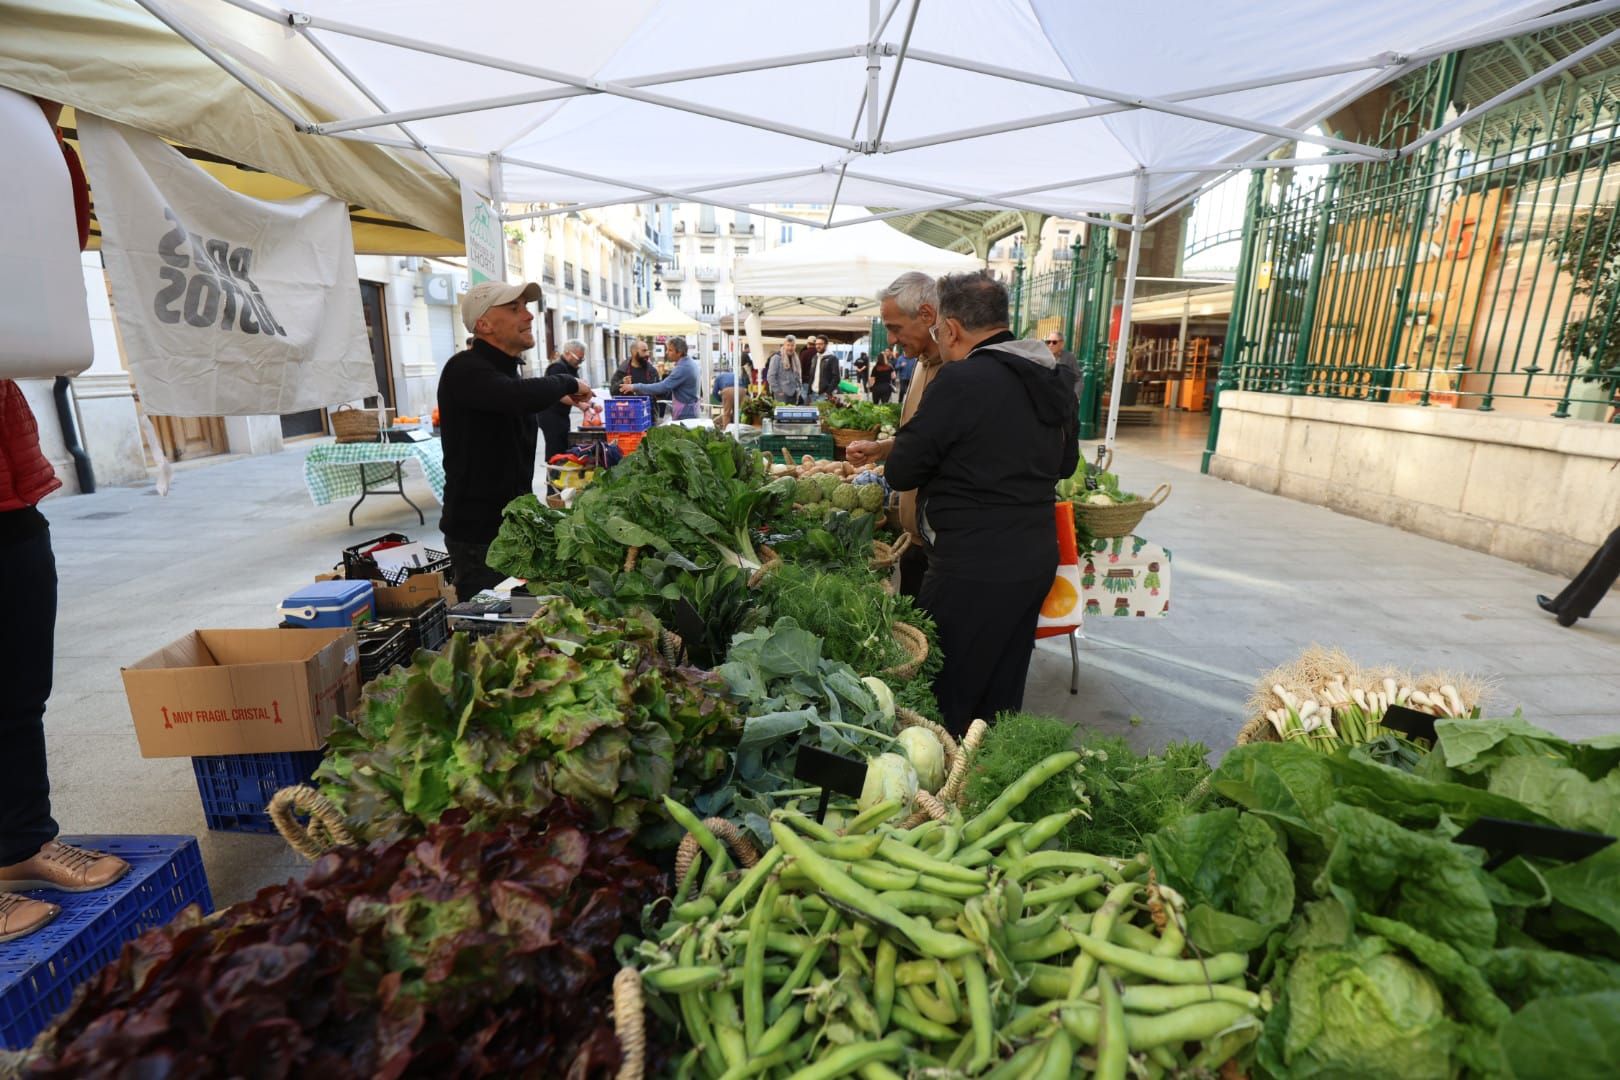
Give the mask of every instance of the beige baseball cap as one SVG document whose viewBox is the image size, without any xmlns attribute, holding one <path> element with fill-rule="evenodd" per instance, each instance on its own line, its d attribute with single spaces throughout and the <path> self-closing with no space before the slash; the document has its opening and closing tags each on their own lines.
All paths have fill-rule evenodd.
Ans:
<svg viewBox="0 0 1620 1080">
<path fill-rule="evenodd" d="M 465 328 L 470 333 L 474 332 L 476 321 L 491 308 L 510 303 L 521 298 L 528 302 L 541 300 L 541 288 L 538 283 L 510 284 L 504 282 L 486 281 L 472 286 L 463 296 L 460 303 L 462 317 Z"/>
</svg>

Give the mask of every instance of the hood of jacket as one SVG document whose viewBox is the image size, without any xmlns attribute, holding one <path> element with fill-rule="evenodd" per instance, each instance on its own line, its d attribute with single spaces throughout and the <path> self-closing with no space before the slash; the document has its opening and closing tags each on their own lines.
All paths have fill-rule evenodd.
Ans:
<svg viewBox="0 0 1620 1080">
<path fill-rule="evenodd" d="M 1042 340 L 997 340 L 993 339 L 974 350 L 994 353 L 998 361 L 1018 376 L 1040 420 L 1044 423 L 1060 425 L 1068 419 L 1073 407 L 1074 393 L 1074 372 L 1065 365 L 1060 365 Z"/>
</svg>

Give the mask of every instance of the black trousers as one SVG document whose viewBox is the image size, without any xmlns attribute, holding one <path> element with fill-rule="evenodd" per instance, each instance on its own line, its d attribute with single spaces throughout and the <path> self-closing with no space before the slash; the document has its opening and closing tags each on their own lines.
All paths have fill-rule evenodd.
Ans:
<svg viewBox="0 0 1620 1080">
<path fill-rule="evenodd" d="M 920 595 L 922 584 L 928 568 L 928 556 L 921 544 L 913 542 L 902 554 L 898 564 L 899 574 L 898 590 L 901 595 L 916 599 Z"/>
<path fill-rule="evenodd" d="M 999 713 L 1021 709 L 1040 608 L 1051 588 L 1055 567 L 1036 578 L 1013 582 L 987 582 L 973 578 L 949 576 L 931 567 L 924 578 L 917 604 L 936 621 L 945 663 L 933 685 L 946 729 L 960 737 L 975 718 L 993 721 Z"/>
<path fill-rule="evenodd" d="M 1594 609 L 1620 577 L 1620 529 L 1615 529 L 1571 582 L 1553 601 L 1559 613 L 1584 618 L 1590 617 Z"/>
<path fill-rule="evenodd" d="M 455 540 L 445 537 L 446 548 L 451 560 L 458 600 L 462 602 L 468 601 L 479 591 L 493 587 L 505 579 L 506 575 L 494 570 L 486 564 L 489 542 L 469 542 Z"/>
<path fill-rule="evenodd" d="M 49 531 L 0 548 L 0 655 L 6 660 L 6 685 L 0 695 L 0 867 L 28 859 L 59 833 L 51 814 L 43 717 L 52 686 L 55 624 L 57 607 L 57 578 Z"/>
</svg>

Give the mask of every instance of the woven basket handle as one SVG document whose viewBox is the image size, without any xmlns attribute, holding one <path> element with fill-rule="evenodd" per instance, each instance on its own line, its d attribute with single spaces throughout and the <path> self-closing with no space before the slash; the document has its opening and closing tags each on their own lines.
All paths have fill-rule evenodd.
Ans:
<svg viewBox="0 0 1620 1080">
<path fill-rule="evenodd" d="M 315 789 L 304 784 L 280 789 L 270 800 L 268 813 L 277 830 L 296 852 L 313 861 L 334 847 L 349 846 L 357 841 L 333 803 Z M 307 814 L 311 820 L 306 828 L 296 820 L 295 814 Z"/>
<path fill-rule="evenodd" d="M 702 822 L 717 838 L 727 845 L 738 864 L 745 868 L 753 867 L 760 858 L 759 852 L 748 838 L 731 822 L 723 818 L 711 817 Z M 688 833 L 682 839 L 677 850 L 675 862 L 675 882 L 682 881 L 701 850 L 695 837 Z"/>
<path fill-rule="evenodd" d="M 1160 506 L 1168 497 L 1171 491 L 1171 484 L 1167 482 L 1159 485 L 1149 497 L 1145 501 L 1149 503 L 1154 509 Z"/>
<path fill-rule="evenodd" d="M 645 1055 L 646 1045 L 644 1008 L 640 973 L 634 968 L 622 968 L 613 979 L 613 1021 L 621 1052 L 621 1065 L 614 1080 L 643 1080 L 645 1069 Z"/>
<path fill-rule="evenodd" d="M 958 803 L 964 793 L 969 768 L 979 746 L 988 730 L 988 725 L 981 719 L 975 719 L 959 745 L 957 757 L 952 769 L 940 794 L 940 798 L 947 803 Z"/>
<path fill-rule="evenodd" d="M 898 540 L 892 545 L 890 550 L 891 558 L 897 561 L 902 554 L 908 549 L 912 542 L 912 537 L 910 533 L 903 530 Z"/>
<path fill-rule="evenodd" d="M 1110 470 L 1114 459 L 1114 452 L 1112 446 L 1107 450 L 1101 462 L 1094 467 L 1100 472 L 1106 472 Z"/>
</svg>

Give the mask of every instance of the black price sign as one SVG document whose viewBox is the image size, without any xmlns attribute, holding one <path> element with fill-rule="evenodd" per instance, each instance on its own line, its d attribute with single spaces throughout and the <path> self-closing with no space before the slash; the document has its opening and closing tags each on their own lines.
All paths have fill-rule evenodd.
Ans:
<svg viewBox="0 0 1620 1080">
<path fill-rule="evenodd" d="M 817 822 L 824 820 L 831 793 L 835 791 L 853 797 L 858 797 L 864 785 L 866 766 L 863 761 L 828 752 L 812 746 L 800 744 L 796 753 L 795 778 L 822 789 L 816 815 Z"/>
<path fill-rule="evenodd" d="M 1544 858 L 1567 863 L 1581 860 L 1613 844 L 1617 838 L 1603 834 L 1482 816 L 1456 836 L 1454 842 L 1483 848 L 1490 854 L 1484 869 L 1494 870 L 1514 857 L 1520 855 Z"/>
<path fill-rule="evenodd" d="M 1436 717 L 1401 705 L 1391 704 L 1381 720 L 1382 725 L 1415 740 L 1425 740 L 1432 744 L 1437 740 L 1435 725 Z"/>
</svg>

